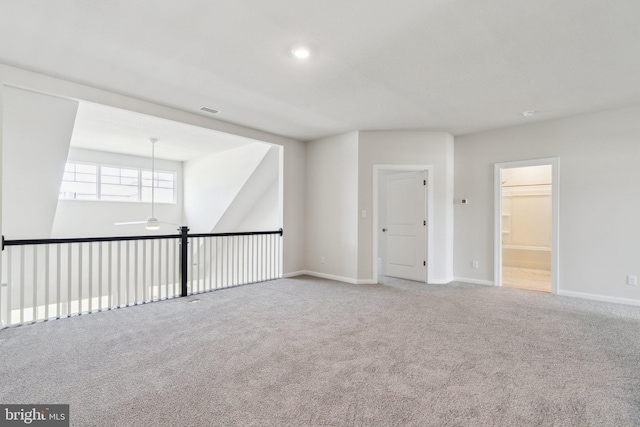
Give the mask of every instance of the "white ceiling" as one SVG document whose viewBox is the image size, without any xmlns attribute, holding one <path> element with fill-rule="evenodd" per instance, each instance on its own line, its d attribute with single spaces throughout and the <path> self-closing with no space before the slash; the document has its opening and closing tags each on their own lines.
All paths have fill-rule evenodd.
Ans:
<svg viewBox="0 0 640 427">
<path fill-rule="evenodd" d="M 151 157 L 151 147 L 150 138 L 156 138 L 155 153 L 157 158 L 180 161 L 184 161 L 256 142 L 255 140 L 142 114 L 115 108 L 80 101 L 70 145 L 74 147 L 147 157 Z"/>
<path fill-rule="evenodd" d="M 347 0 L 235 0 L 90 1 L 82 0 L 0 0 L 0 62 L 60 77 L 195 113 L 204 104 L 223 111 L 215 118 L 283 135 L 305 140 L 356 130 L 393 129 L 416 129 L 446 131 L 457 135 L 640 103 L 640 0 Z M 289 55 L 292 45 L 308 42 L 314 49 L 313 57 L 303 63 Z M 539 113 L 525 120 L 519 113 L 534 109 Z"/>
</svg>

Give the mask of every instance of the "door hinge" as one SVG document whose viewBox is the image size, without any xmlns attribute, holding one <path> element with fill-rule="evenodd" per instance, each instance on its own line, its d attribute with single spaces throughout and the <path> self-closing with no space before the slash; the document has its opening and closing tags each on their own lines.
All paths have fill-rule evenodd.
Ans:
<svg viewBox="0 0 640 427">
<path fill-rule="evenodd" d="M 423 261 L 423 266 L 426 266 L 426 261 Z"/>
<path fill-rule="evenodd" d="M 426 224 L 426 220 L 424 220 L 423 223 L 424 226 L 428 225 Z"/>
<path fill-rule="evenodd" d="M 426 180 L 423 180 L 423 185 L 426 186 Z"/>
</svg>

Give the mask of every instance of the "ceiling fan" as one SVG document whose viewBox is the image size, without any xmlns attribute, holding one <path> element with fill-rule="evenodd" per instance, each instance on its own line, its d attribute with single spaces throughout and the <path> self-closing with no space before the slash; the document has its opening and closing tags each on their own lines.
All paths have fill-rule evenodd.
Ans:
<svg viewBox="0 0 640 427">
<path fill-rule="evenodd" d="M 158 140 L 155 138 L 149 138 L 152 145 L 152 164 L 151 179 L 152 183 L 151 190 L 151 216 L 145 220 L 141 221 L 119 222 L 115 223 L 116 226 L 129 225 L 146 224 L 145 227 L 148 230 L 158 230 L 162 222 L 158 220 L 155 216 L 155 172 L 155 144 Z"/>
</svg>

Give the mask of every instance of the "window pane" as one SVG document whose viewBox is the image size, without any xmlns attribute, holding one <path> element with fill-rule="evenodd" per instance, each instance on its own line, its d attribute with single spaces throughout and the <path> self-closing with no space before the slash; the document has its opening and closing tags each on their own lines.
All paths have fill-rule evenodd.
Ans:
<svg viewBox="0 0 640 427">
<path fill-rule="evenodd" d="M 101 187 L 101 200 L 120 201 L 138 201 L 138 186 L 125 186 L 119 185 L 103 184 Z"/>
<path fill-rule="evenodd" d="M 123 177 L 127 177 L 138 178 L 138 170 L 136 169 L 121 169 L 121 174 Z"/>
<path fill-rule="evenodd" d="M 76 199 L 95 200 L 97 197 L 96 184 L 97 178 L 96 173 L 97 169 L 96 165 L 80 164 L 72 162 L 68 162 L 65 166 L 65 171 L 59 195 L 59 198 L 66 199 Z"/>
<path fill-rule="evenodd" d="M 96 175 L 94 174 L 80 173 L 76 173 L 76 178 L 75 180 L 79 182 L 96 182 Z"/>
<path fill-rule="evenodd" d="M 108 176 L 103 174 L 101 177 L 101 182 L 103 185 L 106 184 L 114 184 L 116 185 L 120 183 L 120 178 L 116 176 Z"/>
<path fill-rule="evenodd" d="M 121 181 L 122 185 L 130 185 L 137 186 L 138 184 L 138 179 L 137 177 L 133 178 L 126 177 L 122 177 Z"/>
<path fill-rule="evenodd" d="M 67 182 L 63 182 L 61 186 L 60 193 L 60 198 L 67 199 L 97 199 L 95 184 L 89 183 Z"/>
<path fill-rule="evenodd" d="M 80 173 L 84 173 L 96 175 L 96 166 L 94 165 L 82 164 L 76 163 L 76 171 Z"/>
<path fill-rule="evenodd" d="M 101 175 L 103 176 L 107 175 L 114 176 L 119 176 L 120 174 L 120 168 L 116 168 L 112 167 L 102 166 L 101 169 Z"/>
</svg>

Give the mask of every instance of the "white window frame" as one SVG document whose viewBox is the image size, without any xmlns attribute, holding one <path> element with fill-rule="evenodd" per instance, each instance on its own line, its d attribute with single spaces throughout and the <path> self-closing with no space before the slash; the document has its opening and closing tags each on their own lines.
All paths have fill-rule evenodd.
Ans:
<svg viewBox="0 0 640 427">
<path fill-rule="evenodd" d="M 151 187 L 142 185 L 143 180 L 142 176 L 143 172 L 151 173 L 151 169 L 148 169 L 123 165 L 100 164 L 91 162 L 73 161 L 67 161 L 65 165 L 65 171 L 67 164 L 96 166 L 96 179 L 95 183 L 96 191 L 96 199 L 79 199 L 62 197 L 61 191 L 59 194 L 59 200 L 64 200 L 100 202 L 142 203 L 151 203 L 151 200 L 142 200 L 142 192 L 143 188 L 151 188 Z M 111 168 L 137 170 L 137 179 L 138 195 L 137 199 L 123 200 L 106 200 L 102 198 L 102 167 L 107 168 Z M 172 202 L 154 200 L 157 204 L 177 204 L 177 175 L 176 171 L 156 170 L 154 172 L 158 178 L 160 174 L 172 175 L 172 188 L 173 198 Z M 112 184 L 116 186 L 121 184 Z M 160 181 L 159 177 L 156 182 Z M 156 186 L 155 188 L 160 188 Z"/>
</svg>

